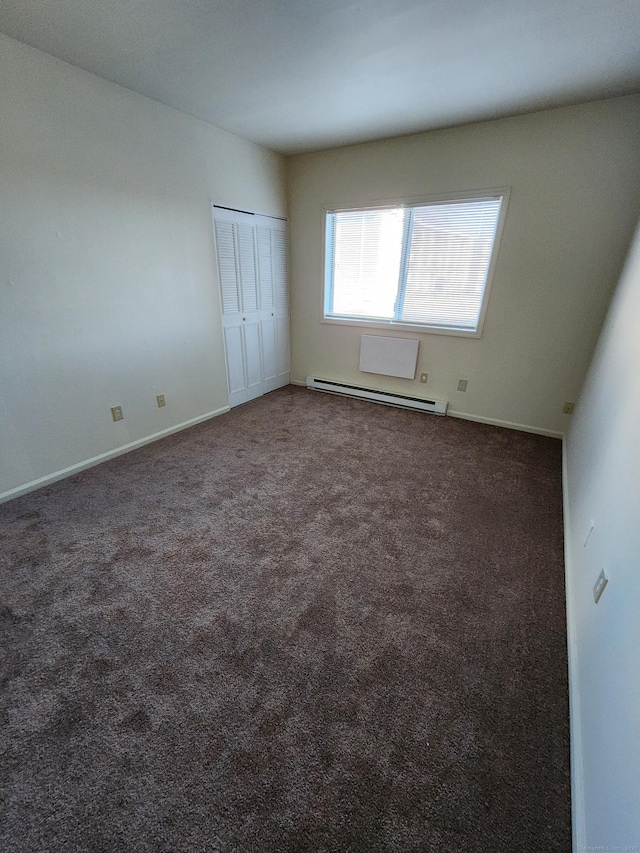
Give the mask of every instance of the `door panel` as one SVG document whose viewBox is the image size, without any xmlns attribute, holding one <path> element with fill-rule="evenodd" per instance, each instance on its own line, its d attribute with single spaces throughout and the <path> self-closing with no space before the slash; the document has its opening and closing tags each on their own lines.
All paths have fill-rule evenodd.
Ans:
<svg viewBox="0 0 640 853">
<path fill-rule="evenodd" d="M 289 352 L 289 317 L 285 316 L 276 318 L 277 363 L 278 375 L 289 374 L 290 353 Z"/>
<path fill-rule="evenodd" d="M 273 277 L 273 266 L 272 233 L 271 228 L 263 226 L 256 227 L 258 258 L 259 290 L 260 294 L 260 308 L 264 311 L 273 309 L 275 302 L 274 298 Z"/>
<path fill-rule="evenodd" d="M 273 253 L 274 261 L 275 295 L 276 307 L 282 309 L 288 306 L 287 262 L 287 232 L 281 228 L 274 228 L 273 233 Z"/>
<path fill-rule="evenodd" d="M 263 320 L 261 324 L 262 350 L 263 372 L 263 380 L 269 380 L 276 377 L 278 370 L 278 366 L 276 340 L 276 322 L 274 317 L 267 320 Z"/>
<path fill-rule="evenodd" d="M 262 373 L 260 345 L 260 325 L 257 321 L 253 323 L 247 322 L 243 324 L 245 356 L 247 387 L 251 388 L 261 384 L 262 380 Z"/>
<path fill-rule="evenodd" d="M 240 311 L 239 291 L 236 262 L 236 245 L 233 224 L 225 221 L 215 221 L 215 228 L 218 264 L 223 314 L 236 313 Z"/>
<path fill-rule="evenodd" d="M 229 387 L 229 393 L 234 394 L 244 389 L 246 385 L 245 379 L 244 360 L 244 353 L 242 326 L 238 325 L 225 328 L 224 331 L 225 345 L 227 357 L 227 371 Z"/>
<path fill-rule="evenodd" d="M 258 311 L 257 281 L 254 230 L 250 225 L 242 223 L 236 225 L 237 233 L 238 254 L 240 274 L 240 288 L 242 296 L 242 312 L 247 313 Z"/>
</svg>

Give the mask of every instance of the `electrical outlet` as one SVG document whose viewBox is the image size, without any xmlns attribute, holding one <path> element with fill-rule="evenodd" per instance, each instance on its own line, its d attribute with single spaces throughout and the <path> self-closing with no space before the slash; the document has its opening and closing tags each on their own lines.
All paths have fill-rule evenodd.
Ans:
<svg viewBox="0 0 640 853">
<path fill-rule="evenodd" d="M 594 601 L 597 605 L 608 582 L 608 580 L 605 575 L 605 571 L 603 567 L 600 573 L 593 588 Z"/>
<path fill-rule="evenodd" d="M 458 383 L 457 390 L 461 392 L 466 392 L 467 388 L 468 381 L 465 379 L 460 379 Z"/>
<path fill-rule="evenodd" d="M 158 394 L 157 397 L 157 405 L 158 407 L 162 407 L 166 406 L 166 402 L 165 395 L 163 394 Z"/>
<path fill-rule="evenodd" d="M 428 373 L 424 372 L 420 374 L 420 381 L 422 384 L 426 384 L 428 380 Z"/>
<path fill-rule="evenodd" d="M 114 423 L 121 420 L 124 418 L 122 406 L 115 406 L 111 408 L 111 412 Z"/>
<path fill-rule="evenodd" d="M 565 402 L 563 406 L 563 410 L 562 410 L 564 414 L 572 414 L 574 410 L 575 403 L 573 402 Z"/>
</svg>

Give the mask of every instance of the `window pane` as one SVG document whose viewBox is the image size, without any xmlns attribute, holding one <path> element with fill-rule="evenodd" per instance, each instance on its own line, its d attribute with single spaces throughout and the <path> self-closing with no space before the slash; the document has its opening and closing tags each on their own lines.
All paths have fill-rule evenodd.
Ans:
<svg viewBox="0 0 640 853">
<path fill-rule="evenodd" d="M 334 239 L 333 300 L 330 314 L 353 317 L 393 319 L 396 300 L 402 244 L 404 213 L 403 209 L 386 209 L 382 210 L 338 212 L 330 215 L 328 224 L 333 223 Z"/>
<path fill-rule="evenodd" d="M 502 199 L 492 198 L 479 201 L 443 203 L 414 208 L 406 285 L 399 318 L 406 323 L 419 323 L 473 331 L 477 329 Z"/>
</svg>

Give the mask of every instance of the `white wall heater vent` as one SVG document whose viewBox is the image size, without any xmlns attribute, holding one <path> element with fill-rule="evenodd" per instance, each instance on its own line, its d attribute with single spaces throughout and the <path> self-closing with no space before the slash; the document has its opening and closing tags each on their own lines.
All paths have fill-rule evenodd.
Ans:
<svg viewBox="0 0 640 853">
<path fill-rule="evenodd" d="M 388 392 L 384 392 L 323 379 L 312 377 L 307 377 L 307 388 L 345 396 L 364 399 L 383 404 L 433 413 L 439 415 L 445 415 L 447 410 L 447 402 L 430 400 Z"/>
</svg>

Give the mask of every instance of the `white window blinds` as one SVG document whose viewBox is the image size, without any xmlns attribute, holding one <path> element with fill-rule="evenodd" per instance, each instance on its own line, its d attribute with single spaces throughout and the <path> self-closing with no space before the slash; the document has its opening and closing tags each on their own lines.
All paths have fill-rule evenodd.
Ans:
<svg viewBox="0 0 640 853">
<path fill-rule="evenodd" d="M 335 213 L 331 218 L 334 248 L 333 293 L 333 313 L 346 316 L 360 316 L 372 318 L 393 318 L 400 264 L 404 217 L 404 210 L 372 210 Z"/>
<path fill-rule="evenodd" d="M 461 199 L 411 206 L 362 210 L 332 211 L 327 214 L 327 275 L 325 287 L 325 316 L 330 319 L 350 319 L 426 327 L 463 333 L 478 332 L 492 262 L 504 196 L 497 195 L 483 198 Z"/>
</svg>

